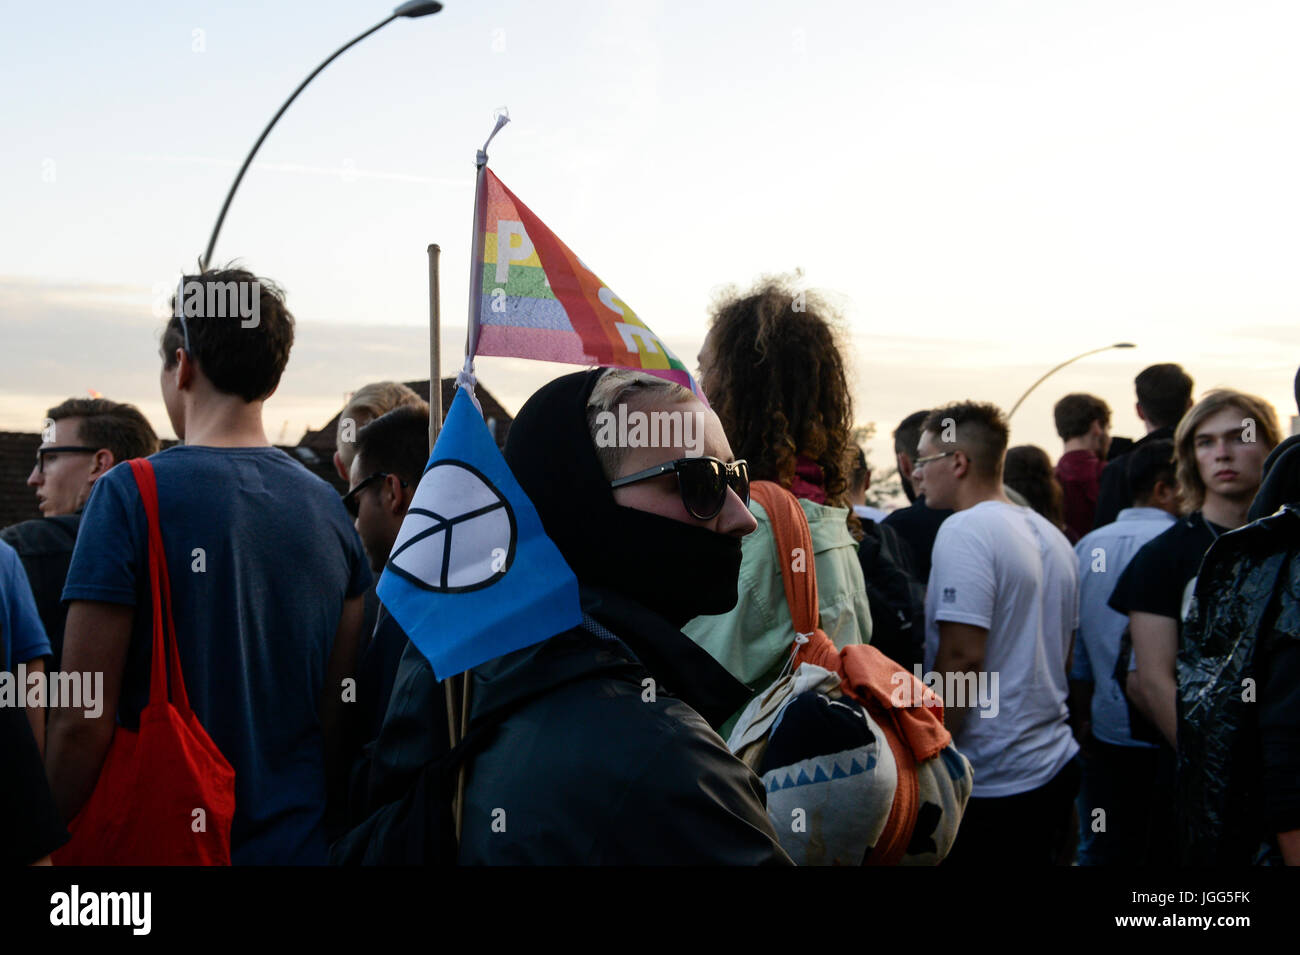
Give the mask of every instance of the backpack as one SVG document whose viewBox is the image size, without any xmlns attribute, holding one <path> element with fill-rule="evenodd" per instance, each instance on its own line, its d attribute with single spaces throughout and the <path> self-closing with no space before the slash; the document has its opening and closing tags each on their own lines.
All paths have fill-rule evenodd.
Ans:
<svg viewBox="0 0 1300 955">
<path fill-rule="evenodd" d="M 852 645 L 838 652 L 818 623 L 815 565 L 805 562 L 801 573 L 783 559 L 782 574 L 795 633 L 790 673 L 783 675 L 744 709 L 728 741 L 729 748 L 759 775 L 767 794 L 768 811 L 783 847 L 797 864 L 848 865 L 938 864 L 951 849 L 973 784 L 973 772 L 942 723 L 942 701 L 913 675 L 871 645 Z M 778 553 L 811 552 L 811 536 L 804 513 L 793 495 L 773 482 L 753 482 L 750 492 L 770 516 Z"/>
</svg>

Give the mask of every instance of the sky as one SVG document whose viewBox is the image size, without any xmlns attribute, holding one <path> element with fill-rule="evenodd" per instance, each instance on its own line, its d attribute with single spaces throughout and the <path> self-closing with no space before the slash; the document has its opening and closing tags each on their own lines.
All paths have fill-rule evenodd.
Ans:
<svg viewBox="0 0 1300 955">
<path fill-rule="evenodd" d="M 513 120 L 491 145 L 492 170 L 693 368 L 712 304 L 727 289 L 796 270 L 837 309 L 852 372 L 856 421 L 879 426 L 869 454 L 878 474 L 893 463 L 887 433 L 908 412 L 968 397 L 1010 406 L 1045 371 L 1075 354 L 1124 340 L 1140 347 L 1088 357 L 1053 375 L 1012 418 L 1012 440 L 1060 453 L 1050 407 L 1065 392 L 1091 391 L 1111 403 L 1115 434 L 1140 435 L 1131 380 L 1148 363 L 1178 361 L 1194 376 L 1197 393 L 1221 385 L 1262 394 L 1291 431 L 1293 377 L 1300 362 L 1300 176 L 1299 6 L 1293 2 L 1162 0 L 864 0 L 852 3 L 473 2 L 449 0 L 437 16 L 393 22 L 340 57 L 307 88 L 271 133 L 233 202 L 214 254 L 278 281 L 297 320 L 297 340 L 279 391 L 265 406 L 271 440 L 291 443 L 328 420 L 365 381 L 429 376 L 427 244 L 441 245 L 443 375 L 453 374 L 463 358 L 475 152 L 504 106 Z M 390 11 L 361 2 L 155 2 L 23 4 L 5 0 L 0 67 L 0 430 L 38 431 L 47 406 L 90 390 L 138 404 L 164 436 L 171 436 L 158 389 L 156 293 L 198 260 L 238 165 L 284 97 L 327 55 Z M 476 363 L 481 383 L 511 411 L 567 365 L 485 357 Z"/>
</svg>

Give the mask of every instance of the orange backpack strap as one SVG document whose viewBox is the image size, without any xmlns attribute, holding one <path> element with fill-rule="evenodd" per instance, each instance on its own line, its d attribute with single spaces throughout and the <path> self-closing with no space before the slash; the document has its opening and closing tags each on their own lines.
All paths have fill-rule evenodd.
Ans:
<svg viewBox="0 0 1300 955">
<path fill-rule="evenodd" d="M 768 516 L 773 532 L 778 561 L 781 568 L 786 598 L 796 632 L 808 636 L 816 630 L 819 616 L 815 564 L 813 558 L 813 545 L 806 517 L 795 496 L 775 482 L 765 481 L 753 481 L 750 488 L 751 497 L 761 505 Z"/>
</svg>

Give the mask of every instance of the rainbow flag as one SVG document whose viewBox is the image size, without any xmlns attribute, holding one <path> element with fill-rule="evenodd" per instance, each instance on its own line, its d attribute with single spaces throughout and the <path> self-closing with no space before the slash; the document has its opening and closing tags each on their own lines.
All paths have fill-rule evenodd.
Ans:
<svg viewBox="0 0 1300 955">
<path fill-rule="evenodd" d="M 489 170 L 485 168 L 485 196 L 475 234 L 484 238 L 476 249 L 475 266 L 479 288 L 476 313 L 478 324 L 477 347 L 470 350 L 480 355 L 515 357 L 590 365 L 615 366 L 641 370 L 673 380 L 705 398 L 683 362 L 652 332 L 627 303 L 617 296 Z"/>
</svg>

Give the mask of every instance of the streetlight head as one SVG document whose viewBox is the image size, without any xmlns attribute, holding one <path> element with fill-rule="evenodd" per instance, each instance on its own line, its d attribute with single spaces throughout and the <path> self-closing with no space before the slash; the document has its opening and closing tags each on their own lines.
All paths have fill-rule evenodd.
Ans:
<svg viewBox="0 0 1300 955">
<path fill-rule="evenodd" d="M 1134 343 L 1123 342 L 1117 343 L 1110 347 L 1116 348 L 1120 348 L 1125 349 L 1138 347 Z"/>
<path fill-rule="evenodd" d="M 409 0 L 393 10 L 394 16 L 400 16 L 410 18 L 417 18 L 436 13 L 443 9 L 443 4 L 434 0 Z"/>
</svg>

